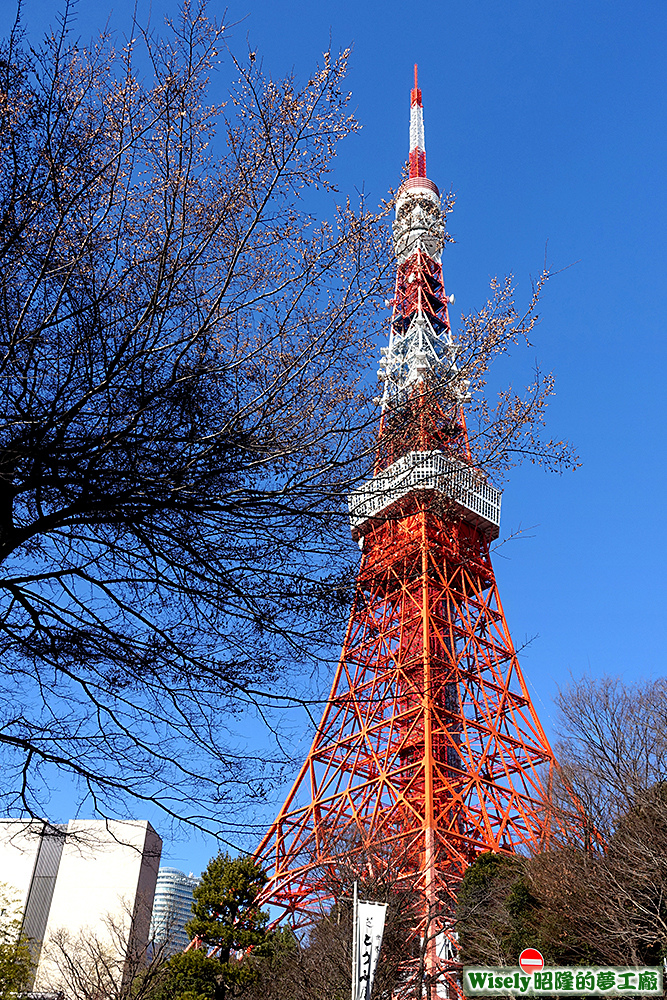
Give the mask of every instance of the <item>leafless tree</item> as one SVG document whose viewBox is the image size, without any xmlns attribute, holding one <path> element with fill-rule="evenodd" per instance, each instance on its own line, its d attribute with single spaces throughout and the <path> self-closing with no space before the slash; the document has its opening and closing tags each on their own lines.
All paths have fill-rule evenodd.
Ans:
<svg viewBox="0 0 667 1000">
<path fill-rule="evenodd" d="M 667 681 L 663 678 L 626 684 L 616 677 L 583 678 L 558 693 L 562 739 L 557 748 L 563 782 L 573 789 L 585 815 L 588 829 L 595 832 L 595 840 L 557 854 L 537 867 L 543 887 L 549 880 L 567 886 L 566 895 L 577 894 L 578 903 L 573 908 L 576 933 L 609 964 L 657 963 L 667 956 Z M 544 877 L 550 865 L 554 870 L 565 860 L 570 874 Z"/>
<path fill-rule="evenodd" d="M 117 913 L 107 915 L 101 922 L 101 926 L 73 931 L 65 927 L 52 930 L 42 947 L 37 988 L 42 992 L 60 992 L 72 1000 L 147 1000 L 156 995 L 165 978 L 165 955 L 163 945 L 154 940 L 146 942 L 146 934 L 137 933 L 138 924 L 145 924 L 145 913 L 139 916 L 130 908 L 121 906 Z"/>
<path fill-rule="evenodd" d="M 36 47 L 26 45 L 18 23 L 0 53 L 0 556 L 3 570 L 0 586 L 0 742 L 5 770 L 1 809 L 42 815 L 53 783 L 69 775 L 99 814 L 122 815 L 142 801 L 156 802 L 171 816 L 218 829 L 234 829 L 233 805 L 241 794 L 260 795 L 273 772 L 270 754 L 249 755 L 230 729 L 237 715 L 303 699 L 302 671 L 336 646 L 354 565 L 345 516 L 345 494 L 369 468 L 375 411 L 363 378 L 391 260 L 379 212 L 344 201 L 324 223 L 314 217 L 320 194 L 331 207 L 330 166 L 339 141 L 357 129 L 342 85 L 347 55 L 326 54 L 305 85 L 264 77 L 259 60 L 237 61 L 227 47 L 227 29 L 208 20 L 203 4 L 188 1 L 161 38 L 135 25 L 123 43 L 105 34 L 88 49 L 70 41 L 70 5 L 65 5 L 61 28 Z M 477 452 L 490 471 L 503 472 L 521 453 L 552 466 L 572 461 L 566 445 L 540 439 L 539 426 L 552 383 L 540 376 L 525 398 L 506 393 L 494 413 L 477 403 Z M 535 298 L 524 317 L 515 312 L 511 283 L 495 284 L 491 301 L 463 322 L 461 364 L 475 391 L 482 388 L 488 364 L 534 327 Z M 226 100 L 210 101 L 210 77 L 220 60 L 234 77 Z M 136 68 L 137 60 L 149 70 L 148 82 Z"/>
<path fill-rule="evenodd" d="M 620 819 L 644 800 L 645 795 L 667 779 L 667 679 L 626 684 L 618 678 L 606 676 L 598 679 L 585 676 L 559 691 L 557 702 L 560 715 L 560 741 L 556 748 L 563 783 L 572 789 L 587 815 L 590 824 L 605 841 L 615 832 Z"/>
<path fill-rule="evenodd" d="M 468 870 L 460 903 L 459 920 L 466 963 L 516 964 L 520 950 L 529 945 L 539 948 L 551 964 L 658 965 L 667 957 L 667 798 L 665 696 L 665 679 L 626 685 L 617 678 L 585 678 L 573 683 L 559 694 L 562 741 L 558 748 L 562 785 L 555 788 L 556 806 L 568 820 L 559 829 L 571 833 L 549 850 L 528 858 L 505 859 L 486 854 Z M 572 814 L 573 792 L 581 812 Z M 575 837 L 577 820 L 584 821 Z"/>
<path fill-rule="evenodd" d="M 338 622 L 347 566 L 338 556 L 345 485 L 356 478 L 369 409 L 358 384 L 367 329 L 386 261 L 374 214 L 344 205 L 331 223 L 317 224 L 302 203 L 309 190 L 324 186 L 337 141 L 356 128 L 341 88 L 347 54 L 326 57 L 304 88 L 263 78 L 258 64 L 235 65 L 236 79 L 227 104 L 206 104 L 209 75 L 225 48 L 225 30 L 208 21 L 202 8 L 187 4 L 164 39 L 133 29 L 154 76 L 145 85 L 133 67 L 137 39 L 115 49 L 107 36 L 88 51 L 68 43 L 68 21 L 36 51 L 23 49 L 16 29 L 1 55 L 0 116 L 3 169 L 0 221 L 2 375 L 0 553 L 3 565 L 0 643 L 4 668 L 0 738 L 10 776 L 3 786 L 3 807 L 41 812 L 52 765 L 75 775 L 98 808 L 120 810 L 129 796 L 159 800 L 168 811 L 203 821 L 246 781 L 245 763 L 227 734 L 228 718 L 274 684 L 283 666 L 321 648 Z M 265 762 L 251 761 L 253 791 L 261 788 Z M 182 804 L 182 796 L 203 803 L 201 817 Z"/>
</svg>

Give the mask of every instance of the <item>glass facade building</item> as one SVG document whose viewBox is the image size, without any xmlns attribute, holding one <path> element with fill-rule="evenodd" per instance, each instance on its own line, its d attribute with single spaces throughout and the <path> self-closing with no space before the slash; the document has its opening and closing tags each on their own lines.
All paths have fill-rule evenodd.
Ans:
<svg viewBox="0 0 667 1000">
<path fill-rule="evenodd" d="M 168 955 L 184 950 L 189 942 L 189 937 L 185 930 L 185 925 L 192 917 L 193 892 L 200 879 L 172 867 L 160 867 L 158 874 L 154 899 L 150 937 L 155 947 L 163 946 Z"/>
</svg>

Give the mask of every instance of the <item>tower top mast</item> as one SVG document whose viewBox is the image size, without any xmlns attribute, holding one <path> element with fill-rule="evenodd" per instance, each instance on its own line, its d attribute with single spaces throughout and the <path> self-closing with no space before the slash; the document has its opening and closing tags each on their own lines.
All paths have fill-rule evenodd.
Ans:
<svg viewBox="0 0 667 1000">
<path fill-rule="evenodd" d="M 426 177 L 425 145 L 423 117 L 422 95 L 418 85 L 418 66 L 414 64 L 414 87 L 411 91 L 410 145 L 409 162 L 409 178 Z"/>
</svg>

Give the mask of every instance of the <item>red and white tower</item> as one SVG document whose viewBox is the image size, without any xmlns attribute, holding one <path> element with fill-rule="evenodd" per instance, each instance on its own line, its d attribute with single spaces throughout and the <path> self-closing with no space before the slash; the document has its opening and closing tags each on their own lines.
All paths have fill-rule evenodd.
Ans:
<svg viewBox="0 0 667 1000">
<path fill-rule="evenodd" d="M 520 852 L 544 843 L 550 826 L 547 790 L 554 761 L 552 751 L 532 705 L 502 609 L 489 552 L 490 543 L 499 533 L 501 495 L 475 466 L 468 445 L 464 409 L 469 387 L 456 363 L 458 349 L 451 333 L 441 262 L 444 228 L 438 188 L 426 175 L 422 100 L 415 69 L 415 86 L 411 93 L 409 177 L 399 189 L 393 233 L 397 264 L 396 289 L 388 343 L 381 356 L 382 410 L 375 474 L 349 497 L 351 530 L 363 550 L 348 630 L 326 709 L 307 758 L 284 805 L 256 853 L 271 877 L 263 897 L 295 926 L 303 926 L 321 912 L 331 892 L 327 873 L 344 854 L 368 865 L 375 855 L 396 865 L 395 878 L 414 889 L 420 901 L 414 929 L 426 973 L 444 996 L 454 967 L 452 904 L 467 866 L 481 851 Z"/>
</svg>

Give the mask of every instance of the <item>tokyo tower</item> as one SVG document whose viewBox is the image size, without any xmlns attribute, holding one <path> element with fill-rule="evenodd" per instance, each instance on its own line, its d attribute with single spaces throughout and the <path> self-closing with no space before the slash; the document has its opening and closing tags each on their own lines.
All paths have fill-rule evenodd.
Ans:
<svg viewBox="0 0 667 1000">
<path fill-rule="evenodd" d="M 409 175 L 398 191 L 393 229 L 397 274 L 388 345 L 381 349 L 382 410 L 375 474 L 349 497 L 351 529 L 363 552 L 349 624 L 328 702 L 307 758 L 284 805 L 256 853 L 270 877 L 262 898 L 295 927 L 306 926 L 332 900 L 328 874 L 345 852 L 367 866 L 375 855 L 395 859 L 397 880 L 413 888 L 422 902 L 415 925 L 415 940 L 421 942 L 424 970 L 444 997 L 454 954 L 451 914 L 458 887 L 468 865 L 482 852 L 523 853 L 544 843 L 550 827 L 547 792 L 554 763 L 552 751 L 532 705 L 503 612 L 488 549 L 499 532 L 501 494 L 475 466 L 468 443 L 464 409 L 469 386 L 456 364 L 458 349 L 451 333 L 441 260 L 445 232 L 438 189 L 426 175 L 422 98 L 415 66 L 415 85 L 411 92 Z"/>
</svg>

